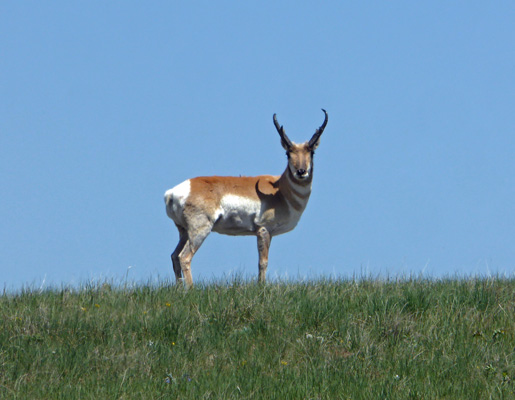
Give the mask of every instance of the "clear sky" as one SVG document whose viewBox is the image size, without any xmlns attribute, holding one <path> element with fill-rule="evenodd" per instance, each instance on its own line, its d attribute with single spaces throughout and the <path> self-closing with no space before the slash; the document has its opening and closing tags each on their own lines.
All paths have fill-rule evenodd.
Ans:
<svg viewBox="0 0 515 400">
<path fill-rule="evenodd" d="M 511 1 L 486 2 L 472 1 L 387 1 L 357 2 L 241 1 L 149 2 L 119 1 L 55 2 L 25 1 L 0 4 L 0 283 L 9 290 L 28 285 L 41 287 L 126 278 L 147 282 L 173 278 L 170 255 L 179 237 L 165 213 L 163 192 L 188 178 L 201 175 L 279 175 L 287 162 L 271 117 L 275 112 L 292 141 L 308 140 L 323 120 L 322 107 L 330 114 L 315 160 L 315 174 L 311 200 L 296 230 L 272 240 L 268 276 L 286 278 L 377 276 L 515 275 L 515 3 Z M 256 238 L 210 235 L 193 260 L 194 281 L 237 275 L 257 277 Z"/>
</svg>

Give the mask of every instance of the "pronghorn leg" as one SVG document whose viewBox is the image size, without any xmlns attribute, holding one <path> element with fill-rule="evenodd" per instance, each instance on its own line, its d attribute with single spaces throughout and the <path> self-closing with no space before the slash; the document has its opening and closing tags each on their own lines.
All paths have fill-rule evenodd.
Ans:
<svg viewBox="0 0 515 400">
<path fill-rule="evenodd" d="M 180 237 L 179 242 L 177 246 L 171 256 L 172 262 L 177 284 L 181 283 L 182 277 L 181 269 L 181 265 L 179 259 L 179 254 L 183 249 L 188 239 L 187 231 L 181 226 L 177 225 Z"/>
<path fill-rule="evenodd" d="M 259 270 L 258 283 L 264 283 L 265 281 L 266 272 L 268 264 L 268 259 L 269 249 L 271 241 L 271 237 L 269 231 L 264 227 L 260 227 L 257 232 L 257 240 L 259 256 Z"/>
<path fill-rule="evenodd" d="M 198 250 L 205 239 L 211 231 L 213 224 L 209 222 L 206 217 L 205 223 L 195 229 L 195 230 L 187 232 L 188 238 L 183 248 L 180 252 L 178 256 L 184 281 L 185 281 L 187 288 L 193 286 L 193 282 L 191 272 L 191 261 L 194 255 Z"/>
</svg>

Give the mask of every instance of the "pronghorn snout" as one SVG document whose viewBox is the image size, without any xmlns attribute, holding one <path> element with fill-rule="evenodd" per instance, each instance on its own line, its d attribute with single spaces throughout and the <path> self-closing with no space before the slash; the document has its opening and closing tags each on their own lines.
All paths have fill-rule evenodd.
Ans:
<svg viewBox="0 0 515 400">
<path fill-rule="evenodd" d="M 307 171 L 304 169 L 298 169 L 296 173 L 299 178 L 305 178 L 307 175 Z"/>
</svg>

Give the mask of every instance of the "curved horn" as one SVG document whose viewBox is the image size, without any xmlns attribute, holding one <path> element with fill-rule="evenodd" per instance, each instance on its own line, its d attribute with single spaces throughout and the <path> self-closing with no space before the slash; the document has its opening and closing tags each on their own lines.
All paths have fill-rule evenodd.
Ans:
<svg viewBox="0 0 515 400">
<path fill-rule="evenodd" d="M 273 121 L 276 128 L 284 144 L 285 145 L 289 148 L 293 147 L 292 146 L 292 143 L 288 137 L 285 133 L 284 129 L 282 125 L 280 126 L 277 120 L 275 112 L 273 116 Z"/>
<path fill-rule="evenodd" d="M 316 145 L 327 124 L 328 120 L 328 115 L 326 111 L 327 110 L 322 109 L 325 115 L 325 118 L 323 124 L 318 128 L 313 136 L 310 140 L 308 144 L 310 148 L 312 148 L 316 147 Z"/>
</svg>

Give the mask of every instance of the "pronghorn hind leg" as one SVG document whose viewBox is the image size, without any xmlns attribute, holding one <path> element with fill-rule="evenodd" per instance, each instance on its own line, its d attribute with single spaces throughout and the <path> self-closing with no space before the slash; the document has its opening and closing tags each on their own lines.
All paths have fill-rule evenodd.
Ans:
<svg viewBox="0 0 515 400">
<path fill-rule="evenodd" d="M 182 277 L 182 270 L 179 258 L 179 255 L 183 249 L 188 239 L 187 231 L 183 227 L 176 225 L 179 232 L 180 239 L 178 244 L 171 256 L 174 271 L 177 284 L 181 283 Z"/>
<path fill-rule="evenodd" d="M 196 220 L 196 229 L 192 230 L 188 230 L 186 243 L 178 256 L 184 281 L 188 288 L 193 286 L 193 282 L 191 272 L 191 260 L 211 231 L 213 225 L 207 217 L 202 221 Z"/>
<path fill-rule="evenodd" d="M 264 283 L 266 278 L 266 272 L 268 264 L 268 259 L 269 249 L 271 241 L 271 237 L 269 231 L 264 227 L 260 227 L 257 232 L 257 241 L 259 256 L 259 268 L 258 283 Z"/>
</svg>

